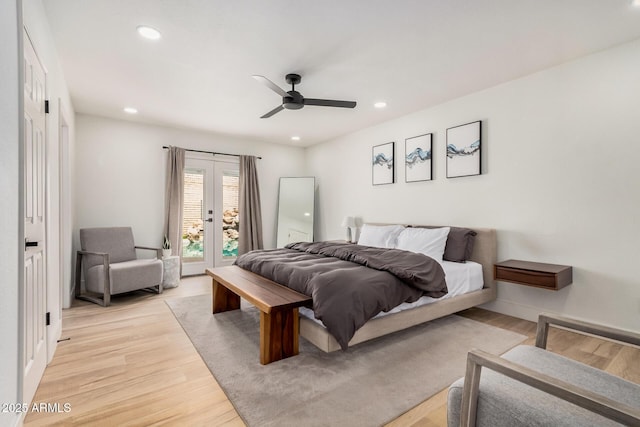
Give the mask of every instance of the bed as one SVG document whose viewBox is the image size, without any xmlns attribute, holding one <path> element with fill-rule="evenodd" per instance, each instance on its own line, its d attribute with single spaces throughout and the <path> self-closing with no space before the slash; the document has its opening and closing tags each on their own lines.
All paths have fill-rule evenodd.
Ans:
<svg viewBox="0 0 640 427">
<path fill-rule="evenodd" d="M 475 236 L 472 249 L 467 256 L 468 263 L 440 263 L 449 276 L 472 275 L 481 276 L 481 285 L 479 289 L 457 295 L 452 295 L 461 291 L 456 290 L 442 297 L 436 298 L 425 296 L 409 304 L 403 304 L 371 319 L 358 328 L 348 341 L 348 346 L 350 346 L 444 316 L 494 300 L 496 296 L 496 286 L 492 276 L 493 265 L 496 261 L 496 235 L 494 229 L 474 228 Z M 343 337 L 341 345 L 320 321 L 314 318 L 314 311 L 300 308 L 299 331 L 300 335 L 325 352 L 331 352 L 347 346 Z M 439 227 L 419 226 L 407 226 L 403 229 L 428 229 L 443 229 Z M 239 266 L 243 268 L 253 268 L 258 263 L 254 257 L 250 262 Z M 284 285 L 288 285 L 284 279 L 274 280 Z M 369 227 L 383 227 L 378 223 Z M 431 295 L 440 296 L 439 292 L 435 291 Z M 324 245 L 333 251 L 332 245 Z M 259 269 L 255 267 L 254 272 L 259 273 Z"/>
</svg>

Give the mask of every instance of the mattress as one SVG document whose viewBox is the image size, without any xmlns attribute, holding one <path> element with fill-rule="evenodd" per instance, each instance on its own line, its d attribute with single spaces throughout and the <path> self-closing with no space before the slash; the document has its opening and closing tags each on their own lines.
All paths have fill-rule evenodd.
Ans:
<svg viewBox="0 0 640 427">
<path fill-rule="evenodd" d="M 441 264 L 445 272 L 448 293 L 442 297 L 435 298 L 424 296 L 412 303 L 402 303 L 391 310 L 387 312 L 381 312 L 373 318 L 383 317 L 395 313 L 426 305 L 434 302 L 452 298 L 461 295 L 482 289 L 484 282 L 482 265 L 476 262 L 468 261 L 465 263 L 459 263 L 447 261 L 443 261 Z M 312 310 L 302 306 L 299 310 L 299 314 L 316 322 L 322 325 L 322 322 L 316 319 Z"/>
</svg>

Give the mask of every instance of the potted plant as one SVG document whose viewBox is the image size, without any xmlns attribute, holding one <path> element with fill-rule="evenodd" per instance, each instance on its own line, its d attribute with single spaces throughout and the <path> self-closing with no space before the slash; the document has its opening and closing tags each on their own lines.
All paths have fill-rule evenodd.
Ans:
<svg viewBox="0 0 640 427">
<path fill-rule="evenodd" d="M 171 249 L 171 243 L 167 236 L 165 234 L 162 247 L 163 251 L 163 258 L 165 258 L 170 257 L 172 252 Z"/>
</svg>

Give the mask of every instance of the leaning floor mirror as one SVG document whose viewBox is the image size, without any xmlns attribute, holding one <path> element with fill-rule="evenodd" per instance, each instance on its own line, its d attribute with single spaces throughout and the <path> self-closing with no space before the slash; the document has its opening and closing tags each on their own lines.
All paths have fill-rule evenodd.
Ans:
<svg viewBox="0 0 640 427">
<path fill-rule="evenodd" d="M 281 248 L 290 243 L 303 241 L 308 242 L 313 242 L 314 219 L 315 177 L 281 177 L 279 185 L 278 212 L 277 223 L 277 247 Z"/>
</svg>

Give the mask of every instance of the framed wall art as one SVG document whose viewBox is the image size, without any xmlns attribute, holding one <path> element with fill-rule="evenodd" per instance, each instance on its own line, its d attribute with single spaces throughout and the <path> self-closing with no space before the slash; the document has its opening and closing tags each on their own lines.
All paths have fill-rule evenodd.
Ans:
<svg viewBox="0 0 640 427">
<path fill-rule="evenodd" d="M 447 178 L 451 178 L 478 175 L 481 175 L 481 120 L 449 128 L 446 130 L 447 148 L 446 161 L 447 174 Z"/>
<path fill-rule="evenodd" d="M 380 145 L 374 146 L 372 150 L 372 179 L 373 185 L 389 184 L 394 183 L 395 172 L 394 159 L 394 150 L 395 142 L 390 142 Z"/>
<path fill-rule="evenodd" d="M 405 182 L 427 181 L 432 179 L 432 133 L 409 138 L 405 140 Z"/>
</svg>

